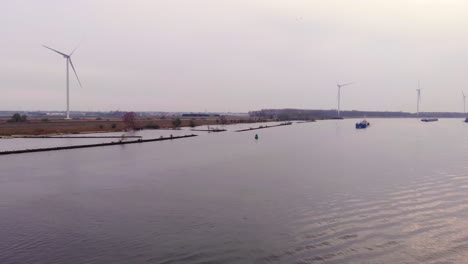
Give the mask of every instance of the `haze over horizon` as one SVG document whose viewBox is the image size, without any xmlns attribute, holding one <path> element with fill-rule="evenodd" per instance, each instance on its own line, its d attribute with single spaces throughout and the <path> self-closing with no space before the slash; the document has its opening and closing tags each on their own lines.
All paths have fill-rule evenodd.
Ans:
<svg viewBox="0 0 468 264">
<path fill-rule="evenodd" d="M 122 110 L 145 111 L 179 111 L 242 112 L 267 108 L 336 109 L 337 82 L 357 81 L 356 85 L 343 87 L 341 110 L 416 111 L 416 87 L 419 79 L 422 87 L 421 112 L 463 112 L 461 89 L 468 93 L 468 83 L 465 71 L 468 67 L 468 19 L 465 14 L 468 10 L 468 2 L 457 0 L 438 1 L 434 0 L 403 0 L 309 1 L 305 0 L 275 1 L 248 0 L 226 1 L 205 0 L 195 1 L 96 1 L 86 0 L 78 2 L 58 1 L 6 1 L 0 11 L 1 34 L 0 65 L 0 110 L 65 110 L 65 59 L 42 47 L 42 43 L 67 54 L 80 44 L 72 59 L 84 88 L 80 88 L 74 76 L 70 74 L 71 111 L 96 111 Z"/>
</svg>

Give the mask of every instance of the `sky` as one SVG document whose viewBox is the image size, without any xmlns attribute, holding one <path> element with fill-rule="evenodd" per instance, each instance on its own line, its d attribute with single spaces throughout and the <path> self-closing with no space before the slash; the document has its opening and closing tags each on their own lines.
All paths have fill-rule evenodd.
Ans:
<svg viewBox="0 0 468 264">
<path fill-rule="evenodd" d="M 70 79 L 71 109 L 86 111 L 178 111 L 241 112 L 270 108 L 337 109 L 337 81 L 341 83 L 353 81 L 357 83 L 342 88 L 341 110 L 416 111 L 416 88 L 421 81 L 421 111 L 463 111 L 462 88 L 468 95 L 468 2 L 463 0 L 282 0 L 128 0 L 34 1 L 2 1 L 0 12 L 0 110 L 64 110 L 66 105 L 65 70 L 65 59 L 40 45 L 47 45 L 67 54 L 78 46 L 72 58 L 83 87 L 79 86 L 71 71 Z"/>
</svg>

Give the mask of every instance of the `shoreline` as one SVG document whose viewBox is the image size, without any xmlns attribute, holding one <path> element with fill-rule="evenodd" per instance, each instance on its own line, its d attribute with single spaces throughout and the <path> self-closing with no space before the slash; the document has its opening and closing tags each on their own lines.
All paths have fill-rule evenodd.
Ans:
<svg viewBox="0 0 468 264">
<path fill-rule="evenodd" d="M 261 126 L 254 128 L 243 129 L 234 131 L 235 132 L 243 132 L 255 130 L 270 128 L 284 126 L 292 125 L 294 123 L 290 122 L 286 122 L 284 123 L 280 123 L 282 124 L 267 126 L 269 125 L 263 126 Z"/>
<path fill-rule="evenodd" d="M 141 139 L 130 141 L 111 142 L 107 143 L 89 144 L 69 146 L 57 147 L 46 148 L 28 149 L 18 150 L 4 151 L 0 151 L 0 156 L 7 155 L 19 154 L 39 152 L 44 152 L 74 149 L 89 148 L 98 147 L 113 146 L 131 144 L 147 143 L 150 142 L 163 141 L 195 137 L 199 135 L 191 134 L 191 135 L 165 137 L 150 139 Z"/>
</svg>

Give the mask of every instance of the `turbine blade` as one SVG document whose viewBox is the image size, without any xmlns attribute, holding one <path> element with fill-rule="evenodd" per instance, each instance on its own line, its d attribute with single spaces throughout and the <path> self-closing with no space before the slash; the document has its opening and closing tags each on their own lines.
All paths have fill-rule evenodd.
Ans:
<svg viewBox="0 0 468 264">
<path fill-rule="evenodd" d="M 346 83 L 341 85 L 341 86 L 345 86 L 350 85 L 356 83 L 354 82 L 349 82 L 351 83 Z"/>
<path fill-rule="evenodd" d="M 51 48 L 44 45 L 41 45 L 44 47 L 55 52 L 64 56 L 64 57 L 68 57 L 69 56 L 61 52 Z"/>
<path fill-rule="evenodd" d="M 69 55 L 69 56 L 73 56 L 72 55 L 77 49 L 81 44 L 82 41 L 81 40 L 78 44 Z"/>
<path fill-rule="evenodd" d="M 74 66 L 71 60 L 71 58 L 68 58 L 69 61 L 72 68 L 79 83 L 80 87 L 82 87 L 82 85 L 76 71 Z"/>
<path fill-rule="evenodd" d="M 79 46 L 75 47 L 75 49 L 73 49 L 73 51 L 67 56 L 72 56 L 72 55 L 76 50 L 78 47 Z"/>
<path fill-rule="evenodd" d="M 465 96 L 463 89 L 462 91 L 461 89 L 463 96 L 464 98 Z"/>
</svg>

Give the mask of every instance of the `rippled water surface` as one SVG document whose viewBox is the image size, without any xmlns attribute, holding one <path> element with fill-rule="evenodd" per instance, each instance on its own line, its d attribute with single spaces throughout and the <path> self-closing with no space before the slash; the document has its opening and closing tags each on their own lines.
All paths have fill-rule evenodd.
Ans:
<svg viewBox="0 0 468 264">
<path fill-rule="evenodd" d="M 323 121 L 247 132 L 199 133 L 199 137 L 163 142 L 4 156 L 0 156 L 0 263 L 298 263 L 468 263 L 468 125 L 457 119 L 445 119 L 432 123 L 423 123 L 414 119 L 370 119 L 371 127 L 364 130 L 353 129 L 355 120 Z M 253 140 L 257 132 L 260 140 Z"/>
</svg>

